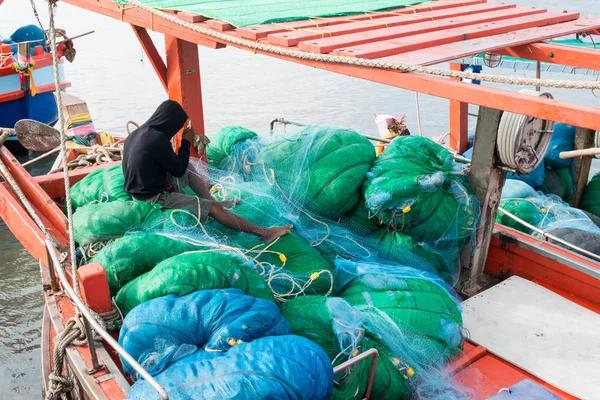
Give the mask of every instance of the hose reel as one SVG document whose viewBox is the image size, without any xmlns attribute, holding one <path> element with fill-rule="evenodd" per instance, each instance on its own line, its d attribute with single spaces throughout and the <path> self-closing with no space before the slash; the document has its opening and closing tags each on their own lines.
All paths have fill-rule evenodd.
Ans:
<svg viewBox="0 0 600 400">
<path fill-rule="evenodd" d="M 522 174 L 527 174 L 534 170 L 542 161 L 549 146 L 554 126 L 554 122 L 509 112 L 504 112 L 501 118 L 496 143 L 498 155 L 501 162 L 504 166 L 511 168 Z M 539 92 L 525 89 L 518 92 L 535 96 L 553 99 L 553 96 L 549 93 Z"/>
</svg>

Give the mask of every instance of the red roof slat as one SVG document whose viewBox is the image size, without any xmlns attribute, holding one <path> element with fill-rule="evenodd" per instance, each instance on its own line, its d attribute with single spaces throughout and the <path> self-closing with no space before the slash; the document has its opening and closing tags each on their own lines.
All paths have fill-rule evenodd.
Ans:
<svg viewBox="0 0 600 400">
<path fill-rule="evenodd" d="M 355 21 L 368 20 L 388 17 L 400 14 L 411 14 L 428 11 L 432 11 L 476 4 L 486 3 L 488 0 L 455 0 L 443 1 L 435 0 L 416 5 L 398 9 L 381 12 L 368 13 L 352 16 L 341 17 L 319 18 L 281 23 L 266 24 L 250 26 L 237 29 L 238 35 L 243 38 L 256 40 L 267 37 L 267 35 L 279 32 L 283 32 L 295 29 L 301 29 L 327 26 Z"/>
<path fill-rule="evenodd" d="M 499 3 L 483 3 L 469 6 L 407 14 L 381 18 L 373 20 L 364 20 L 356 22 L 337 24 L 329 26 L 299 30 L 281 32 L 272 34 L 267 37 L 268 41 L 272 43 L 287 47 L 295 46 L 302 41 L 327 37 L 337 36 L 382 28 L 386 28 L 430 21 L 493 11 L 517 7 L 513 4 Z"/>
<path fill-rule="evenodd" d="M 514 8 L 458 17 L 446 20 L 431 21 L 418 23 L 406 26 L 387 28 L 346 35 L 338 37 L 326 38 L 302 42 L 298 46 L 301 50 L 316 53 L 329 53 L 337 49 L 366 44 L 375 43 L 386 40 L 448 29 L 511 18 L 515 16 L 520 16 L 541 13 L 545 12 L 546 10 L 533 7 L 517 7 Z"/>
<path fill-rule="evenodd" d="M 510 47 L 520 46 L 576 33 L 581 31 L 584 25 L 591 29 L 600 29 L 600 19 L 583 19 L 542 27 L 529 28 L 523 30 L 447 44 L 423 49 L 383 58 L 380 60 L 385 60 L 418 65 L 432 65 L 474 55 Z"/>
<path fill-rule="evenodd" d="M 409 36 L 401 38 L 365 44 L 335 51 L 335 54 L 340 55 L 374 59 L 444 44 L 489 36 L 535 27 L 540 27 L 574 20 L 579 17 L 579 13 L 550 12 L 541 14 L 503 20 L 442 31 L 432 32 L 426 34 Z"/>
</svg>

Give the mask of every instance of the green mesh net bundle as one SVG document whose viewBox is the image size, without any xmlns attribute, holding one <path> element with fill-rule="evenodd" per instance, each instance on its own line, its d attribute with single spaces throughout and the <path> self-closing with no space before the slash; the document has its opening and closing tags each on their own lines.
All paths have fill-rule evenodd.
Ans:
<svg viewBox="0 0 600 400">
<path fill-rule="evenodd" d="M 516 216 L 525 222 L 533 226 L 539 230 L 549 233 L 556 230 L 569 228 L 581 230 L 600 234 L 600 229 L 590 218 L 584 211 L 571 207 L 559 197 L 554 195 L 545 195 L 538 193 L 537 195 L 521 199 L 505 198 L 500 201 L 500 208 L 496 218 L 496 222 L 528 234 L 532 234 L 540 236 L 540 233 L 536 232 L 505 214 L 504 210 Z"/>
<path fill-rule="evenodd" d="M 127 232 L 136 231 L 160 231 L 172 229 L 192 229 L 198 226 L 198 218 L 186 211 L 177 209 L 169 210 L 162 209 L 159 205 L 152 204 L 141 201 L 132 200 L 130 201 L 118 201 L 114 202 L 89 204 L 78 209 L 73 215 L 74 238 L 77 243 L 82 245 L 114 239 L 124 236 Z"/>
<path fill-rule="evenodd" d="M 377 364 L 377 371 L 371 394 L 372 398 L 410 399 L 415 398 L 440 399 L 462 399 L 465 394 L 461 388 L 453 384 L 444 374 L 443 367 L 448 360 L 459 352 L 462 345 L 461 323 L 462 319 L 455 300 L 439 278 L 407 267 L 391 266 L 386 272 L 380 264 L 360 264 L 343 262 L 338 265 L 349 277 L 349 284 L 342 294 L 343 298 L 318 296 L 299 297 L 282 305 L 281 312 L 291 325 L 292 333 L 308 338 L 322 347 L 336 366 L 371 348 L 376 348 L 380 354 Z M 364 361 L 335 375 L 333 399 L 363 398 L 367 387 L 370 364 Z M 436 380 L 435 385 L 421 385 L 422 381 Z M 390 279 L 382 280 L 381 276 L 385 271 Z"/>
<path fill-rule="evenodd" d="M 293 136 L 279 138 L 263 147 L 252 170 L 254 179 L 276 185 L 281 191 L 282 195 L 317 213 L 341 215 L 353 209 L 360 200 L 360 188 L 375 158 L 375 148 L 365 137 L 354 131 L 347 129 L 320 127 L 306 127 Z"/>
<path fill-rule="evenodd" d="M 368 208 L 393 230 L 399 231 L 420 241 L 431 242 L 443 238 L 464 239 L 470 237 L 475 230 L 479 215 L 479 206 L 469 188 L 468 177 L 463 164 L 455 163 L 452 153 L 440 145 L 426 138 L 414 136 L 402 136 L 393 140 L 376 160 L 364 185 L 364 197 Z"/>
<path fill-rule="evenodd" d="M 582 209 L 600 218 L 600 173 L 596 173 L 591 180 L 587 185 L 582 195 L 581 208 Z"/>
<path fill-rule="evenodd" d="M 213 167 L 239 174 L 250 174 L 250 169 L 249 165 L 253 163 L 256 158 L 261 146 L 261 143 L 256 133 L 240 126 L 234 126 L 230 127 L 226 127 L 210 137 L 210 142 L 206 149 L 207 160 L 209 165 Z"/>
<path fill-rule="evenodd" d="M 126 314 L 135 306 L 143 302 L 170 294 L 181 296 L 200 290 L 236 288 L 253 297 L 274 300 L 271 290 L 259 274 L 254 271 L 252 262 L 236 253 L 231 254 L 212 250 L 201 250 L 181 254 L 164 260 L 150 271 L 131 281 L 118 291 L 115 301 L 122 313 Z"/>
<path fill-rule="evenodd" d="M 148 233 L 139 233 L 128 235 L 109 244 L 102 249 L 98 253 L 90 262 L 99 262 L 107 272 L 108 280 L 111 296 L 115 296 L 120 288 L 133 279 L 151 270 L 162 261 L 173 256 L 196 249 L 197 247 L 185 242 L 171 238 L 165 235 Z"/>
<path fill-rule="evenodd" d="M 132 196 L 125 192 L 123 187 L 124 183 L 124 177 L 121 164 L 119 164 L 106 168 L 101 168 L 90 173 L 80 181 L 76 183 L 71 187 L 70 191 L 73 208 L 73 210 L 88 204 L 95 202 L 106 202 L 122 200 L 131 200 Z"/>
</svg>

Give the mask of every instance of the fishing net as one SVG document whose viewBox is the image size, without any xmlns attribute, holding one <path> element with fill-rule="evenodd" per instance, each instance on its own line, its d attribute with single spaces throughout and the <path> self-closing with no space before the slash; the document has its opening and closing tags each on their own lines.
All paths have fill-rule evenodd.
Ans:
<svg viewBox="0 0 600 400">
<path fill-rule="evenodd" d="M 569 228 L 577 229 L 595 233 L 600 233 L 600 228 L 586 215 L 584 211 L 571 207 L 557 196 L 537 194 L 539 195 L 522 199 L 502 199 L 500 203 L 500 207 L 513 214 L 528 223 L 545 232 L 551 233 L 555 230 Z M 496 222 L 513 228 L 529 234 L 540 235 L 539 233 L 535 233 L 530 229 L 524 226 L 499 210 L 497 217 Z"/>
<path fill-rule="evenodd" d="M 201 349 L 211 352 L 223 352 L 242 342 L 248 342 L 264 336 L 285 335 L 290 333 L 290 326 L 282 316 L 276 304 L 270 301 L 249 296 L 236 289 L 204 290 L 180 297 L 169 295 L 146 302 L 130 312 L 124 320 L 119 337 L 119 342 L 130 355 L 137 361 L 152 375 L 158 374 L 171 363 Z M 122 359 L 125 371 L 135 378 L 140 378 L 126 361 Z"/>
<path fill-rule="evenodd" d="M 285 336 L 270 336 L 239 344 L 225 352 L 216 352 L 198 351 L 173 363 L 170 367 L 154 378 L 165 388 L 170 399 L 262 399 L 295 400 L 299 399 L 326 400 L 330 398 L 333 384 L 333 372 L 327 356 L 319 346 L 307 339 L 292 335 Z M 128 399 L 145 400 L 160 399 L 156 391 L 144 380 L 138 380 L 132 387 L 127 396 Z"/>
<path fill-rule="evenodd" d="M 467 173 L 464 164 L 455 163 L 453 156 L 448 150 L 428 139 L 421 137 L 405 136 L 396 138 L 376 160 L 364 186 L 364 196 L 367 207 L 392 229 L 414 237 L 418 240 L 432 242 L 441 238 L 462 240 L 471 236 L 475 230 L 479 215 L 478 203 L 470 191 Z"/>
<path fill-rule="evenodd" d="M 600 218 L 600 173 L 596 173 L 586 187 L 583 193 L 581 203 L 581 209 L 586 211 Z"/>
<path fill-rule="evenodd" d="M 273 294 L 261 276 L 254 271 L 252 262 L 235 253 L 230 254 L 213 250 L 199 250 L 171 257 L 160 263 L 150 271 L 129 282 L 119 290 L 115 300 L 122 313 L 126 315 L 137 305 L 152 299 L 170 294 L 181 296 L 200 290 L 236 288 L 251 296 L 274 301 Z"/>
<path fill-rule="evenodd" d="M 173 256 L 196 249 L 197 247 L 185 242 L 180 241 L 161 234 L 138 233 L 136 234 L 128 235 L 109 244 L 98 252 L 98 254 L 89 261 L 100 263 L 106 271 L 111 295 L 115 296 L 120 288 L 133 279 L 149 271 L 162 261 Z"/>
<path fill-rule="evenodd" d="M 202 223 L 186 210 L 167 210 L 139 201 L 119 201 L 85 205 L 77 210 L 74 217 L 77 243 L 88 246 L 116 238 L 95 256 L 108 271 L 112 291 L 118 290 L 115 301 L 125 315 L 138 305 L 171 294 L 181 296 L 200 291 L 234 288 L 254 297 L 276 302 L 292 326 L 292 332 L 316 341 L 329 356 L 329 369 L 373 347 L 381 353 L 373 398 L 411 398 L 414 394 L 433 399 L 458 399 L 459 388 L 453 386 L 443 364 L 461 348 L 460 313 L 447 287 L 457 281 L 459 269 L 458 256 L 462 245 L 473 237 L 479 217 L 479 205 L 470 191 L 464 165 L 454 163 L 452 154 L 425 138 L 399 137 L 376 159 L 374 145 L 355 131 L 340 128 L 309 126 L 276 138 L 259 138 L 239 127 L 225 129 L 208 145 L 214 147 L 208 164 L 192 159 L 189 171 L 209 183 L 212 196 L 218 201 L 232 201 L 228 210 L 262 227 L 294 225 L 292 232 L 266 245 L 254 235 L 227 228 L 211 218 Z M 353 398 L 365 393 L 370 371 L 368 359 L 335 375 L 334 399 Z M 180 387 L 168 379 L 184 372 L 191 378 L 216 356 L 201 350 L 185 358 L 198 358 L 186 365 L 181 358 L 158 376 L 179 393 Z M 221 360 L 235 370 L 237 361 Z M 267 366 L 252 366 L 253 370 L 264 371 Z M 131 250 L 130 260 L 125 259 L 128 246 Z"/>
<path fill-rule="evenodd" d="M 71 187 L 70 192 L 73 206 L 73 210 L 88 204 L 96 202 L 107 202 L 121 200 L 131 200 L 132 198 L 124 189 L 124 177 L 121 164 L 119 164 L 106 168 L 101 168 L 90 173 L 80 181 L 76 183 Z"/>
</svg>

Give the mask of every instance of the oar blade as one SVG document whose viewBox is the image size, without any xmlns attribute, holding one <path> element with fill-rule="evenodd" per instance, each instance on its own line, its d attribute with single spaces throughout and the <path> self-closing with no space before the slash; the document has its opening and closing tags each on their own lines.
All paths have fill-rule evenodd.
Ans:
<svg viewBox="0 0 600 400">
<path fill-rule="evenodd" d="M 60 132 L 50 126 L 34 120 L 25 119 L 18 121 L 15 125 L 15 132 L 20 143 L 27 149 L 33 151 L 49 151 L 60 145 Z"/>
</svg>

